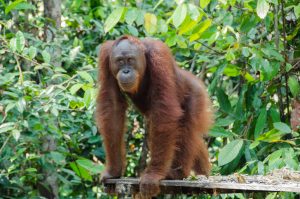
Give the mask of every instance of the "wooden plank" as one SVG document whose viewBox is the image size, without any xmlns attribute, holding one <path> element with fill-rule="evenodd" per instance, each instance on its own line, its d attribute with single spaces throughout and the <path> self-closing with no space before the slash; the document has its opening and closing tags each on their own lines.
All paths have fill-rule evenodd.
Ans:
<svg viewBox="0 0 300 199">
<path fill-rule="evenodd" d="M 210 194 L 227 193 L 255 192 L 293 192 L 300 193 L 300 181 L 285 180 L 283 179 L 280 180 L 271 178 L 261 177 L 253 177 L 251 176 L 243 177 L 243 182 L 241 183 L 238 179 L 231 176 L 226 177 L 222 176 L 213 176 L 208 179 L 201 179 L 193 181 L 185 180 L 163 180 L 160 182 L 161 194 L 189 194 L 206 193 Z M 122 178 L 120 179 L 107 179 L 105 183 L 106 192 L 113 194 L 124 194 L 126 195 L 138 193 L 139 189 L 139 178 Z"/>
</svg>

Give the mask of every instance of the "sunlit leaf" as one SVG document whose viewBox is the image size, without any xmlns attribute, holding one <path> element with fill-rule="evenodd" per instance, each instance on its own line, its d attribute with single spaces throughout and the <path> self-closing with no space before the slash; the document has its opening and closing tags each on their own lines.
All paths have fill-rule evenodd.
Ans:
<svg viewBox="0 0 300 199">
<path fill-rule="evenodd" d="M 240 75 L 241 73 L 241 69 L 237 66 L 232 64 L 228 64 L 224 70 L 224 75 L 231 77 L 235 77 Z"/>
<path fill-rule="evenodd" d="M 70 88 L 70 92 L 73 96 L 83 85 L 84 84 L 78 84 L 80 83 L 74 85 Z"/>
<path fill-rule="evenodd" d="M 197 20 L 199 18 L 200 14 L 199 9 L 198 11 L 198 7 L 193 4 L 189 3 L 191 4 L 188 4 L 188 13 L 191 19 L 193 20 Z"/>
<path fill-rule="evenodd" d="M 146 31 L 150 34 L 154 34 L 156 32 L 157 28 L 157 19 L 155 15 L 150 13 L 146 13 L 144 16 L 145 24 L 144 24 Z"/>
<path fill-rule="evenodd" d="M 176 8 L 172 17 L 173 23 L 176 28 L 180 26 L 186 17 L 187 11 L 187 6 L 184 4 L 180 4 L 182 5 L 177 6 L 177 8 Z"/>
<path fill-rule="evenodd" d="M 269 3 L 265 0 L 258 0 L 257 2 L 257 6 L 256 10 L 257 14 L 261 19 L 265 18 L 269 10 Z"/>
<path fill-rule="evenodd" d="M 193 33 L 190 37 L 190 41 L 194 41 L 200 38 L 203 32 L 205 31 L 210 27 L 212 22 L 211 19 L 206 19 L 205 21 L 200 23 L 197 27 L 194 28 Z"/>
<path fill-rule="evenodd" d="M 199 0 L 201 8 L 205 8 L 210 2 L 210 0 Z"/>
<path fill-rule="evenodd" d="M 70 56 L 69 57 L 71 62 L 74 61 L 80 51 L 80 46 L 78 46 L 70 50 L 70 55 L 69 53 Z"/>
<path fill-rule="evenodd" d="M 5 9 L 5 14 L 7 14 L 12 10 L 19 4 L 25 0 L 17 0 L 13 2 L 11 1 L 9 2 L 11 2 Z"/>
<path fill-rule="evenodd" d="M 21 133 L 20 135 L 21 131 L 17 129 L 13 129 L 15 130 L 12 130 L 12 134 L 16 141 L 18 141 L 20 137 Z"/>
<path fill-rule="evenodd" d="M 273 129 L 265 133 L 260 135 L 257 139 L 258 140 L 264 141 L 267 142 L 276 142 L 280 141 L 281 137 L 286 134 L 282 132 L 281 132 L 276 129 Z"/>
<path fill-rule="evenodd" d="M 104 24 L 104 31 L 107 33 L 108 32 L 118 23 L 122 16 L 124 11 L 125 11 L 125 8 L 124 7 L 120 7 L 118 8 L 117 8 L 109 15 Z"/>
<path fill-rule="evenodd" d="M 197 25 L 198 21 L 193 20 L 188 17 L 185 21 L 180 27 L 179 31 L 179 35 L 185 34 L 186 33 L 190 31 Z"/>
<path fill-rule="evenodd" d="M 5 133 L 10 131 L 14 129 L 15 127 L 15 123 L 11 122 L 6 122 L 8 123 L 4 123 L 0 125 L 0 133 Z"/>
</svg>

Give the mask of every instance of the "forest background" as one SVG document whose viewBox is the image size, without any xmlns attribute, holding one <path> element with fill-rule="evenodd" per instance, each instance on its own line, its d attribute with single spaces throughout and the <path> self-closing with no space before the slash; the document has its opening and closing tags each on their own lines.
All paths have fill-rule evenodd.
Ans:
<svg viewBox="0 0 300 199">
<path fill-rule="evenodd" d="M 190 71 L 204 80 L 214 105 L 216 122 L 209 134 L 207 141 L 213 166 L 212 175 L 237 173 L 253 175 L 258 174 L 263 175 L 278 169 L 300 170 L 300 138 L 297 120 L 300 116 L 300 88 L 299 84 L 300 68 L 300 3 L 296 0 L 189 0 L 162 0 L 158 1 L 142 0 L 63 0 L 0 0 L 0 198 L 40 198 L 40 196 L 66 198 L 106 198 L 99 184 L 99 176 L 102 171 L 105 157 L 101 138 L 96 128 L 93 114 L 95 110 L 95 97 L 97 93 L 97 56 L 102 42 L 111 39 L 115 39 L 124 34 L 128 34 L 140 37 L 153 37 L 164 41 L 172 50 L 180 67 Z M 139 166 L 145 130 L 142 117 L 131 107 L 128 112 L 127 155 L 127 163 L 126 176 L 136 176 Z M 272 193 L 267 198 L 283 197 L 294 198 L 291 193 Z M 243 194 L 235 194 L 227 197 L 244 198 Z"/>
</svg>

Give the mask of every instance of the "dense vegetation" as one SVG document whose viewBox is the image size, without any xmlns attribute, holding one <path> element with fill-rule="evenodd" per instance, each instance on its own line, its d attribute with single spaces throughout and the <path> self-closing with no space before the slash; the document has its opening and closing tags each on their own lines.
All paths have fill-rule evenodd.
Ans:
<svg viewBox="0 0 300 199">
<path fill-rule="evenodd" d="M 284 167 L 293 170 L 300 170 L 300 140 L 299 130 L 291 131 L 290 120 L 292 109 L 292 101 L 300 100 L 299 78 L 300 74 L 300 3 L 296 0 L 223 0 L 177 1 L 167 0 L 153 1 L 67 0 L 60 4 L 60 0 L 47 1 L 59 3 L 56 9 L 62 10 L 59 20 L 48 17 L 46 3 L 40 0 L 0 0 L 0 197 L 9 198 L 37 197 L 45 192 L 64 198 L 77 197 L 94 198 L 104 197 L 98 179 L 103 168 L 104 154 L 102 143 L 93 118 L 97 89 L 97 55 L 102 42 L 126 34 L 142 37 L 151 36 L 165 41 L 172 50 L 180 66 L 204 79 L 214 104 L 216 122 L 207 141 L 213 166 L 212 174 L 230 174 L 235 172 L 246 174 L 265 174 Z M 126 176 L 136 175 L 145 130 L 141 116 L 132 108 L 128 113 L 128 132 L 126 136 L 128 147 Z M 293 194 L 277 194 L 281 197 L 293 198 Z M 244 198 L 241 194 L 230 197 Z M 276 197 L 273 193 L 269 198 Z"/>
</svg>

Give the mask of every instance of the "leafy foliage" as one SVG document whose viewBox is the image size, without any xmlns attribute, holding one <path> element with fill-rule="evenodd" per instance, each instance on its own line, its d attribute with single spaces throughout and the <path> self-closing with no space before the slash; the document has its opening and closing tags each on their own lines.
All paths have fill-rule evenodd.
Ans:
<svg viewBox="0 0 300 199">
<path fill-rule="evenodd" d="M 298 1 L 256 0 L 243 1 L 237 0 L 166 1 L 160 0 L 153 5 L 153 1 L 101 1 L 89 0 L 63 1 L 62 27 L 58 30 L 53 28 L 54 39 L 50 41 L 45 39 L 44 26 L 52 19 L 44 18 L 41 9 L 42 1 L 0 0 L 0 172 L 0 192 L 2 197 L 33 197 L 39 195 L 37 187 L 44 180 L 43 169 L 57 171 L 60 197 L 106 197 L 99 188 L 98 176 L 103 169 L 104 154 L 101 138 L 97 132 L 93 116 L 95 105 L 97 70 L 97 56 L 100 44 L 105 40 L 114 39 L 123 34 L 129 34 L 140 37 L 152 36 L 165 41 L 172 50 L 180 66 L 204 79 L 208 87 L 215 110 L 216 123 L 211 130 L 208 142 L 213 165 L 213 174 L 227 174 L 235 172 L 251 174 L 265 174 L 273 170 L 285 167 L 299 171 L 299 133 L 291 130 L 289 121 L 292 99 L 300 99 L 299 71 L 300 67 L 299 31 L 300 27 L 300 5 Z M 128 155 L 127 177 L 136 175 L 138 162 L 141 152 L 141 143 L 145 132 L 140 115 L 130 109 L 127 135 Z M 54 143 L 44 142 L 50 136 Z M 61 52 L 59 59 L 54 55 Z M 288 194 L 281 197 L 294 197 Z M 244 197 L 238 194 L 231 197 Z"/>
</svg>

